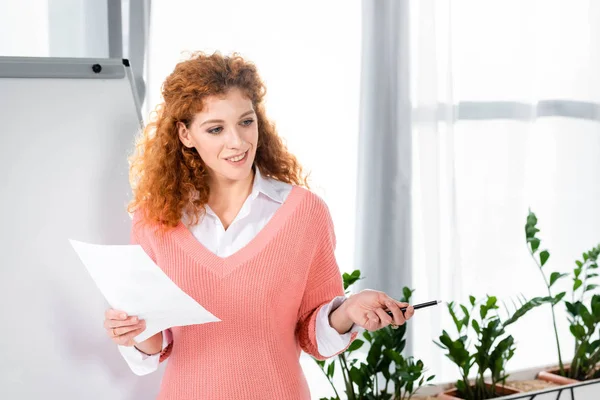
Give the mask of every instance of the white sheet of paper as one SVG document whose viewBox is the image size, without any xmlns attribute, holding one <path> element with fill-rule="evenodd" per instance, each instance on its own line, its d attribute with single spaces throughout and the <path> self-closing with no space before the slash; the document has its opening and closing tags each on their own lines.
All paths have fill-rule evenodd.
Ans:
<svg viewBox="0 0 600 400">
<path fill-rule="evenodd" d="M 146 329 L 134 338 L 137 343 L 141 342 L 170 327 L 222 321 L 209 312 L 176 285 L 154 262 L 145 252 L 140 245 L 103 245 L 91 244 L 69 239 L 71 244 L 98 287 L 112 308 L 117 310 L 124 311 L 130 316 L 136 316 L 146 321 Z"/>
</svg>

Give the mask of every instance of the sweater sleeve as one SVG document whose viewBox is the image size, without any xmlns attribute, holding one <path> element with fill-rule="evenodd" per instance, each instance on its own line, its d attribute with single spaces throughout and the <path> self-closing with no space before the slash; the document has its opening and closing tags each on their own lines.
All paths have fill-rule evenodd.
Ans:
<svg viewBox="0 0 600 400">
<path fill-rule="evenodd" d="M 364 328 L 354 323 L 348 332 L 341 334 L 330 325 L 329 318 L 329 314 L 339 307 L 343 302 L 347 300 L 347 297 L 343 296 L 337 296 L 332 301 L 321 308 L 318 314 L 316 322 L 316 335 L 319 353 L 327 357 L 331 357 L 347 348 L 354 332 L 360 333 L 364 332 Z"/>
<path fill-rule="evenodd" d="M 321 309 L 329 305 L 336 296 L 345 296 L 342 277 L 334 254 L 336 243 L 333 222 L 326 204 L 318 198 L 318 206 L 314 220 L 316 239 L 316 249 L 312 257 L 307 282 L 301 303 L 296 328 L 296 334 L 300 347 L 308 354 L 319 360 L 324 360 L 337 355 L 347 350 L 358 334 L 358 331 L 352 332 L 349 341 L 341 350 L 333 354 L 322 354 L 319 349 L 316 330 L 318 323 L 318 316 Z"/>
<path fill-rule="evenodd" d="M 133 346 L 129 347 L 122 346 L 118 346 L 120 352 L 134 373 L 138 375 L 144 375 L 153 372 L 158 368 L 158 364 L 168 358 L 172 351 L 173 343 L 171 330 L 167 328 L 163 333 L 162 351 L 155 355 L 149 356 L 143 353 Z M 140 212 L 136 212 L 132 217 L 132 227 L 130 237 L 130 245 L 140 245 L 153 261 L 156 264 L 156 257 L 149 243 L 143 239 L 145 236 L 139 232 L 141 225 L 136 225 L 139 221 Z"/>
<path fill-rule="evenodd" d="M 118 346 L 119 351 L 127 363 L 130 368 L 136 375 L 141 376 L 149 374 L 157 370 L 160 362 L 167 358 L 172 346 L 172 337 L 171 330 L 168 329 L 162 332 L 163 338 L 162 351 L 154 355 L 146 355 L 133 346 Z"/>
</svg>

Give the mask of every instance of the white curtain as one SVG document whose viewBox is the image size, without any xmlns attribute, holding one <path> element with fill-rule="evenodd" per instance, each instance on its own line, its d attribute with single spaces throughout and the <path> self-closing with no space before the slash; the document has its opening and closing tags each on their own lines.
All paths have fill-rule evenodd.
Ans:
<svg viewBox="0 0 600 400">
<path fill-rule="evenodd" d="M 538 215 L 542 247 L 550 249 L 551 257 L 544 269 L 570 273 L 583 252 L 600 243 L 600 81 L 600 4 L 594 0 L 560 1 L 507 0 L 497 1 L 463 0 L 420 0 L 411 2 L 411 43 L 413 119 L 413 221 L 414 247 L 413 285 L 421 296 L 465 303 L 470 294 L 480 298 L 490 293 L 508 302 L 521 293 L 528 298 L 547 294 L 544 282 L 525 245 L 524 226 L 529 207 Z M 549 305 L 532 311 L 510 330 L 517 342 L 517 351 L 507 367 L 512 370 L 558 363 Z M 457 378 L 456 368 L 431 341 L 438 338 L 442 329 L 455 332 L 445 307 L 422 312 L 415 318 L 414 353 L 425 361 L 440 382 Z M 560 309 L 557 314 L 563 358 L 569 361 L 573 346 L 564 311 Z M 552 289 L 569 289 L 571 282 L 566 280 Z"/>
<path fill-rule="evenodd" d="M 249 1 L 239 0 L 217 1 L 189 1 L 179 0 L 166 2 L 153 1 L 152 6 L 148 55 L 148 74 L 145 116 L 160 100 L 160 87 L 167 75 L 171 73 L 177 62 L 188 57 L 187 52 L 201 50 L 207 52 L 218 50 L 225 54 L 236 51 L 255 63 L 267 87 L 266 109 L 288 146 L 311 175 L 312 187 L 328 203 L 334 223 L 337 239 L 336 257 L 343 273 L 355 270 L 354 255 L 355 204 L 360 76 L 361 25 L 361 4 L 358 0 L 308 1 L 293 3 L 274 0 Z M 301 362 L 314 399 L 334 395 L 329 383 L 314 361 L 304 353 Z"/>
</svg>

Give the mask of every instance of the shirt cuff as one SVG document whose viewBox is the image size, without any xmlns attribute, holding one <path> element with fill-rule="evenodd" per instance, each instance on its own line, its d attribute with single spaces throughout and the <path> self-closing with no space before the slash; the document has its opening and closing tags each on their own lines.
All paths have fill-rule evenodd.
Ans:
<svg viewBox="0 0 600 400">
<path fill-rule="evenodd" d="M 316 326 L 316 336 L 318 349 L 319 353 L 325 357 L 330 357 L 344 350 L 349 344 L 351 337 L 354 332 L 363 332 L 364 328 L 354 323 L 348 333 L 340 334 L 329 324 L 329 314 L 339 307 L 343 302 L 347 300 L 347 296 L 337 296 L 332 301 L 321 308 L 317 317 Z"/>
<path fill-rule="evenodd" d="M 159 364 L 160 352 L 154 355 L 148 355 L 140 351 L 133 346 L 123 346 L 119 345 L 118 347 L 119 351 L 133 372 L 139 376 L 146 375 L 157 370 Z M 170 329 L 163 331 L 162 351 L 169 345 L 172 340 L 172 333 Z"/>
</svg>

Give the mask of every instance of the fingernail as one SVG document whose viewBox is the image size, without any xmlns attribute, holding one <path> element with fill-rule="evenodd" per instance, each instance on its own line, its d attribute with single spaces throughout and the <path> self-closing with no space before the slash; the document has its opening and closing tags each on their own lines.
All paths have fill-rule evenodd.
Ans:
<svg viewBox="0 0 600 400">
<path fill-rule="evenodd" d="M 133 317 L 132 320 L 132 322 L 137 322 L 138 318 L 137 317 Z"/>
<path fill-rule="evenodd" d="M 127 317 L 128 316 L 124 313 L 121 313 L 120 317 L 123 319 L 126 319 Z"/>
</svg>

